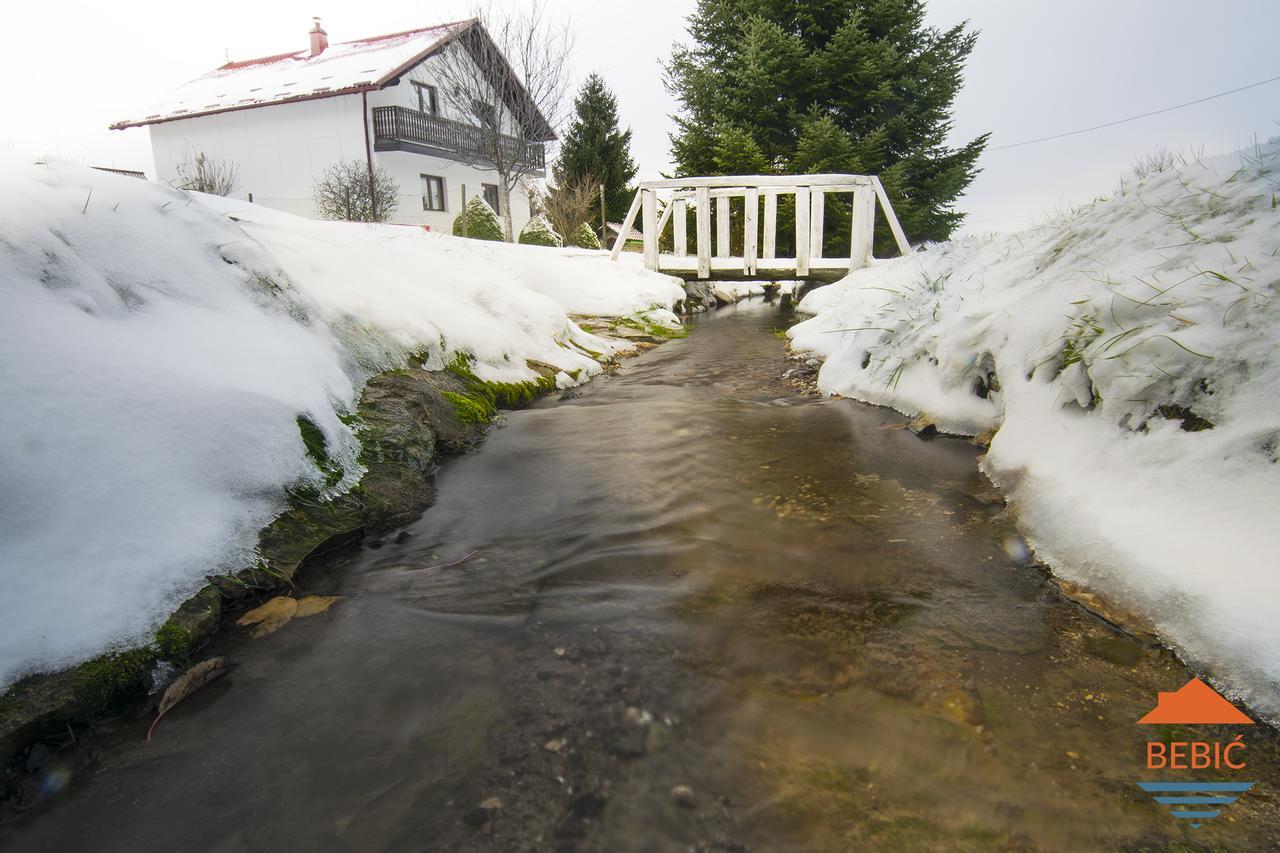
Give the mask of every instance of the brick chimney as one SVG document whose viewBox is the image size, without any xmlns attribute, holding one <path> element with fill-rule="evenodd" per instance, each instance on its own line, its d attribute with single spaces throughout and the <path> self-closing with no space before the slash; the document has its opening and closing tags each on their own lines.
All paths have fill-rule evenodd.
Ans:
<svg viewBox="0 0 1280 853">
<path fill-rule="evenodd" d="M 314 57 L 322 53 L 328 46 L 327 32 L 321 26 L 319 17 L 313 18 L 314 24 L 313 28 L 309 31 L 310 41 L 310 55 Z"/>
</svg>

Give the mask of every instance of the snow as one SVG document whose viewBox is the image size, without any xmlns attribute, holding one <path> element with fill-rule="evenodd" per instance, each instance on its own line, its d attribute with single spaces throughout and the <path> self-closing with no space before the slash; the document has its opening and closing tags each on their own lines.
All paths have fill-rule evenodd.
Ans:
<svg viewBox="0 0 1280 853">
<path fill-rule="evenodd" d="M 460 351 L 472 352 L 481 378 L 512 381 L 533 379 L 527 359 L 553 364 L 563 387 L 602 370 L 586 351 L 613 353 L 625 346 L 585 333 L 565 312 L 624 315 L 669 309 L 684 294 L 677 281 L 591 252 L 468 241 L 414 227 L 323 222 L 88 169 L 0 152 L 0 281 L 5 309 L 0 314 L 0 464 L 0 688 L 25 672 L 67 666 L 110 648 L 146 642 L 151 631 L 210 574 L 243 568 L 252 557 L 257 531 L 280 510 L 285 484 L 321 480 L 305 454 L 295 419 L 305 412 L 319 425 L 347 474 L 342 489 L 359 477 L 356 439 L 338 415 L 351 411 L 368 375 L 403 365 L 410 353 L 425 355 L 427 367 L 440 367 Z"/>
<path fill-rule="evenodd" d="M 997 429 L 981 466 L 1008 495 L 1016 517 L 1038 557 L 1061 576 L 1084 585 L 1151 621 L 1185 658 L 1273 721 L 1280 717 L 1280 474 L 1280 141 L 1123 183 L 1114 194 L 1021 233 L 963 239 L 872 266 L 808 295 L 798 308 L 815 316 L 791 330 L 795 347 L 824 356 L 820 389 L 932 418 L 943 431 L 974 434 Z M 1184 407 L 1215 426 L 1197 432 L 1182 429 Z M 989 371 L 999 384 L 985 399 L 976 392 Z"/>
<path fill-rule="evenodd" d="M 376 88 L 474 22 L 468 20 L 437 25 L 389 35 L 332 44 L 320 54 L 312 57 L 309 49 L 262 58 L 229 63 L 175 89 L 134 117 L 118 121 L 112 126 L 120 128 L 235 109 L 319 96 Z"/>
</svg>

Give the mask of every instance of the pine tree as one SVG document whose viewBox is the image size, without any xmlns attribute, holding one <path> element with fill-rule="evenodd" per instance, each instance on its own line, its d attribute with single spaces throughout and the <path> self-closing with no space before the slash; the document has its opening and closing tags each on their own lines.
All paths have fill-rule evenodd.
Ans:
<svg viewBox="0 0 1280 853">
<path fill-rule="evenodd" d="M 700 0 L 688 27 L 693 45 L 677 48 L 666 68 L 667 86 L 683 107 L 672 142 L 672 156 L 680 175 L 728 174 L 726 151 L 748 160 L 759 154 L 760 172 L 791 173 L 847 172 L 879 175 L 909 236 L 914 240 L 946 239 L 964 217 L 952 205 L 978 173 L 976 163 L 989 135 L 984 134 L 958 148 L 946 147 L 953 101 L 962 83 L 963 65 L 977 38 L 963 23 L 942 31 L 924 24 L 924 0 Z M 848 221 L 848 206 L 829 208 L 828 225 Z M 878 223 L 877 243 L 881 250 L 893 244 L 883 222 Z M 742 140 L 744 133 L 756 144 L 753 154 Z"/>
<path fill-rule="evenodd" d="M 638 172 L 629 151 L 632 130 L 619 128 L 616 98 L 599 75 L 593 73 L 585 81 L 574 103 L 574 116 L 561 146 L 559 160 L 553 170 L 556 183 L 561 185 L 588 177 L 597 184 L 603 184 L 607 216 L 612 221 L 620 221 L 626 214 L 633 193 L 627 187 Z"/>
</svg>

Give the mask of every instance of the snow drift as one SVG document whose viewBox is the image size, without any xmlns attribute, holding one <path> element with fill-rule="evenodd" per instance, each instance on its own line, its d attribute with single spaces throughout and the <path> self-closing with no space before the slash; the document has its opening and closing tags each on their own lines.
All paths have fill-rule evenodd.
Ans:
<svg viewBox="0 0 1280 853">
<path fill-rule="evenodd" d="M 0 688 L 27 671 L 67 666 L 114 646 L 139 644 L 208 574 L 242 568 L 252 558 L 257 531 L 282 508 L 284 485 L 321 478 L 306 456 L 295 418 L 305 413 L 320 427 L 347 474 L 341 489 L 358 478 L 357 441 L 341 416 L 353 410 L 364 381 L 374 373 L 403 365 L 410 353 L 423 357 L 428 368 L 441 367 L 458 352 L 471 353 L 480 378 L 513 382 L 535 378 L 525 361 L 537 359 L 583 379 L 601 370 L 589 352 L 613 352 L 617 345 L 585 333 L 565 313 L 647 314 L 653 322 L 675 322 L 668 309 L 684 294 L 675 280 L 590 252 L 478 243 L 406 227 L 318 222 L 116 175 L 7 154 L 0 161 L 0 400 Z"/>
<path fill-rule="evenodd" d="M 822 390 L 927 416 L 945 431 L 974 434 L 997 429 L 982 467 L 1006 492 L 1035 553 L 1060 575 L 1098 591 L 1151 621 L 1186 658 L 1274 721 L 1280 714 L 1280 386 L 1280 141 L 1122 183 L 1115 194 L 1021 233 L 960 240 L 872 266 L 805 297 L 799 308 L 815 316 L 791 330 L 796 347 L 826 357 L 818 379 Z"/>
</svg>

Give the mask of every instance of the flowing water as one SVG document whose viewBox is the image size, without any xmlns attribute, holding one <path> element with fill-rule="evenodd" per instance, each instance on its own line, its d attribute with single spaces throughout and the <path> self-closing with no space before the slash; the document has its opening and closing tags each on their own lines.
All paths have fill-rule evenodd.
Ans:
<svg viewBox="0 0 1280 853">
<path fill-rule="evenodd" d="M 1255 789 L 1197 831 L 1140 792 L 1147 729 L 1134 721 L 1189 676 L 1168 652 L 1132 639 L 1061 597 L 1032 564 L 990 485 L 977 471 L 978 448 L 957 439 L 920 440 L 892 412 L 796 392 L 780 378 L 791 365 L 774 330 L 786 315 L 757 302 L 700 319 L 689 337 L 654 349 L 577 392 L 510 415 L 477 452 L 442 466 L 438 503 L 402 535 L 307 572 L 303 591 L 343 596 L 332 609 L 257 640 L 225 631 L 210 650 L 236 661 L 235 671 L 174 709 L 145 744 L 146 718 L 112 721 L 41 773 L 55 797 L 0 824 L 0 847 L 12 851 L 858 850 L 1272 849 L 1280 836 L 1276 733 L 1257 725 L 1246 736 Z"/>
</svg>

